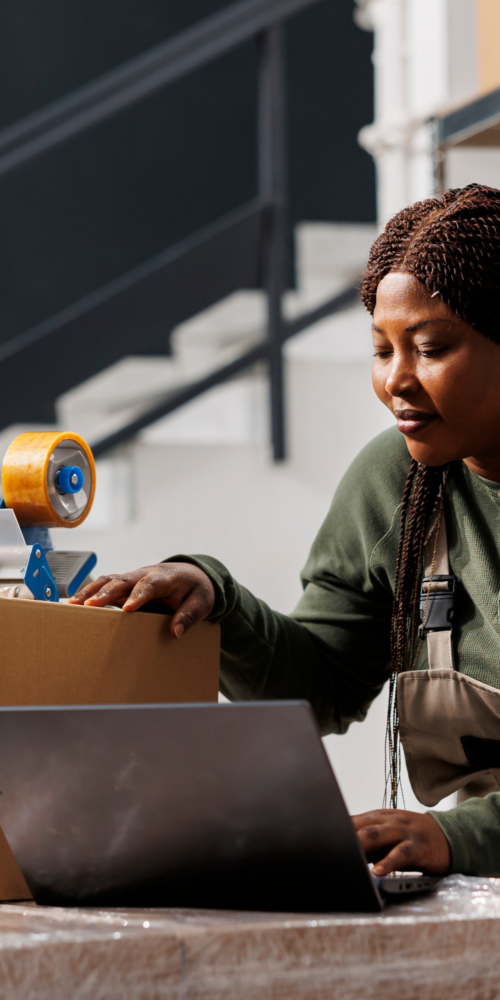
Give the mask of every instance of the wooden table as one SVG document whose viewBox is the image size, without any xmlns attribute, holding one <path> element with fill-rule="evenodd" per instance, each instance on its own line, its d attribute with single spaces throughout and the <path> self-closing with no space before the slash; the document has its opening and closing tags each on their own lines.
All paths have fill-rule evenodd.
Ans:
<svg viewBox="0 0 500 1000">
<path fill-rule="evenodd" d="M 95 910 L 44 908 L 29 904 L 0 905 L 0 1000 L 170 1000 L 354 1000 L 365 998 L 384 1000 L 495 1000 L 500 997 L 500 879 L 469 879 L 453 875 L 431 896 L 389 907 L 380 916 L 258 914 L 184 910 Z"/>
</svg>

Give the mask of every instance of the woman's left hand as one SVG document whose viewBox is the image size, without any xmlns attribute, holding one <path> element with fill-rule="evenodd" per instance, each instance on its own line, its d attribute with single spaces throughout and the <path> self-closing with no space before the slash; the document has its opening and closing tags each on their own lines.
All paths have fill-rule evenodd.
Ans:
<svg viewBox="0 0 500 1000">
<path fill-rule="evenodd" d="M 362 847 L 369 861 L 376 862 L 372 870 L 374 876 L 382 876 L 394 871 L 419 871 L 429 874 L 447 874 L 451 863 L 451 854 L 448 840 L 436 820 L 429 814 L 396 809 L 382 809 L 352 817 Z"/>
</svg>

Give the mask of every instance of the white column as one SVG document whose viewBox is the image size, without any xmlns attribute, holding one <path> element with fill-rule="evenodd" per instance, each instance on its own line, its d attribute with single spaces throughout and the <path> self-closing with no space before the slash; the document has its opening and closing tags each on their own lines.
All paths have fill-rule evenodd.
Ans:
<svg viewBox="0 0 500 1000">
<path fill-rule="evenodd" d="M 364 128 L 360 134 L 360 143 L 374 156 L 377 170 L 377 196 L 379 221 L 383 223 L 404 205 L 408 203 L 408 153 L 406 137 L 408 114 L 406 28 L 406 0 L 369 0 L 363 6 L 364 24 L 374 29 L 374 47 L 373 58 L 375 82 L 375 119 L 373 125 Z"/>
<path fill-rule="evenodd" d="M 448 110 L 452 105 L 473 97 L 477 78 L 477 61 L 475 31 L 475 0 L 356 0 L 358 7 L 356 19 L 359 26 L 374 31 L 374 40 L 375 122 L 361 130 L 359 141 L 376 159 L 378 216 L 381 226 L 392 215 L 406 205 L 434 194 L 432 138 L 427 121 L 432 116 Z"/>
</svg>

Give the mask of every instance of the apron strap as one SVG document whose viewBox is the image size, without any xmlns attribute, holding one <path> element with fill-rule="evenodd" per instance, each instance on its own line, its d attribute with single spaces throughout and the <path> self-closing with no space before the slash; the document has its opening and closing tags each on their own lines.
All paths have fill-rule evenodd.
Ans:
<svg viewBox="0 0 500 1000">
<path fill-rule="evenodd" d="M 423 639 L 427 639 L 429 670 L 441 669 L 454 670 L 452 639 L 452 631 L 455 602 L 456 579 L 450 571 L 445 517 L 443 508 L 439 521 L 439 508 L 432 515 L 424 545 L 424 573 L 420 598 L 420 624 L 419 633 Z"/>
<path fill-rule="evenodd" d="M 451 638 L 451 630 L 431 631 L 427 634 L 427 645 L 429 670 L 454 670 L 453 648 Z"/>
</svg>

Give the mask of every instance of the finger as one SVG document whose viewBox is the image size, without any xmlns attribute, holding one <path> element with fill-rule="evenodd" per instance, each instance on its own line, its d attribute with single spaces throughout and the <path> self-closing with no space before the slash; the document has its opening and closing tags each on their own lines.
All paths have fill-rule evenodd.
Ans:
<svg viewBox="0 0 500 1000">
<path fill-rule="evenodd" d="M 123 610 L 127 611 L 136 611 L 146 603 L 157 598 L 164 600 L 169 596 L 168 592 L 167 581 L 156 579 L 150 576 L 145 576 L 136 583 L 123 605 Z"/>
<path fill-rule="evenodd" d="M 134 585 L 134 581 L 126 578 L 115 578 L 110 580 L 103 586 L 92 596 L 84 600 L 84 604 L 87 606 L 102 607 L 108 604 L 117 603 L 120 599 L 124 599 L 128 596 Z"/>
<path fill-rule="evenodd" d="M 124 611 L 135 611 L 146 603 L 156 599 L 169 604 L 172 609 L 180 608 L 187 595 L 196 587 L 192 580 L 186 580 L 185 574 L 181 573 L 172 563 L 167 566 L 161 566 L 153 567 L 149 572 L 145 571 L 133 581 L 134 585 L 124 604 Z"/>
<path fill-rule="evenodd" d="M 419 870 L 420 852 L 415 843 L 409 840 L 404 840 L 398 844 L 381 860 L 376 863 L 372 869 L 372 874 L 376 876 L 386 875 L 393 871 L 415 870 Z"/>
<path fill-rule="evenodd" d="M 184 633 L 195 624 L 203 619 L 209 614 L 211 607 L 207 594 L 201 587 L 197 586 L 191 592 L 178 610 L 174 614 L 170 623 L 170 631 L 173 636 L 180 639 Z"/>
<path fill-rule="evenodd" d="M 101 576 L 96 580 L 91 582 L 77 592 L 74 596 L 69 599 L 68 603 L 79 604 L 83 604 L 86 599 L 92 596 L 100 590 L 106 583 L 110 581 L 111 577 L 107 576 Z"/>
<path fill-rule="evenodd" d="M 405 842 L 408 838 L 409 832 L 407 828 L 403 828 L 396 823 L 386 823 L 378 826 L 374 825 L 367 827 L 362 830 L 358 831 L 358 838 L 362 848 L 369 859 L 376 862 L 384 858 L 388 851 L 399 843 Z"/>
<path fill-rule="evenodd" d="M 370 824 L 358 830 L 358 837 L 364 848 L 374 849 L 394 844 L 401 840 L 406 839 L 407 835 L 407 831 L 403 832 L 400 825 L 396 822 L 387 821 Z"/>
<path fill-rule="evenodd" d="M 364 852 L 369 858 L 379 852 L 381 847 L 383 850 L 384 845 L 382 837 L 382 827 L 374 824 L 357 831 L 359 841 Z M 394 844 L 394 839 L 389 843 Z"/>
<path fill-rule="evenodd" d="M 364 813 L 351 816 L 351 818 L 356 830 L 359 830 L 366 826 L 379 825 L 387 819 L 387 817 L 399 817 L 400 810 L 383 809 L 379 809 Z"/>
</svg>

